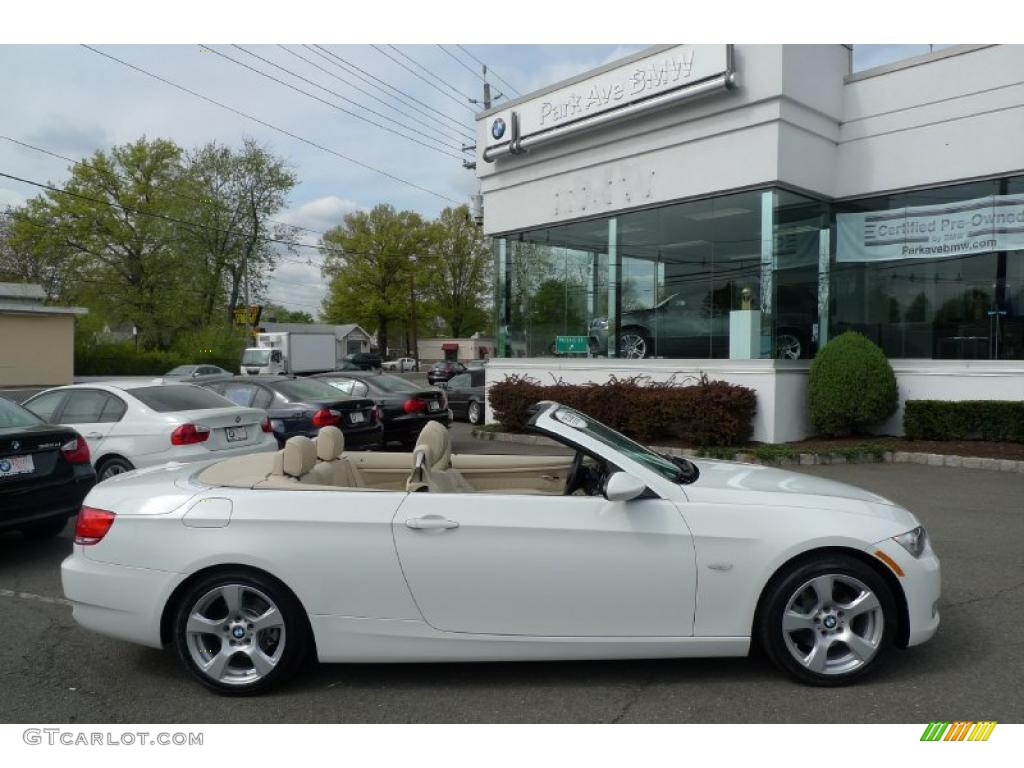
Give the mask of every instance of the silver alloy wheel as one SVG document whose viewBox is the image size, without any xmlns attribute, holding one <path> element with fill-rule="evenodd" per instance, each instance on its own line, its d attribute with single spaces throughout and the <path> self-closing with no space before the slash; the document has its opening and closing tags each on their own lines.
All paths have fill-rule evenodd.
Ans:
<svg viewBox="0 0 1024 768">
<path fill-rule="evenodd" d="M 884 614 L 880 601 L 867 585 L 852 576 L 837 573 L 820 575 L 802 584 L 791 596 L 782 617 L 782 631 L 785 644 L 793 658 L 809 671 L 825 675 L 838 675 L 854 671 L 870 662 L 879 651 L 884 633 Z"/>
<path fill-rule="evenodd" d="M 186 626 L 186 642 L 191 658 L 202 672 L 216 682 L 233 685 L 251 684 L 264 678 L 277 666 L 282 657 L 286 640 L 284 619 L 280 610 L 265 593 L 249 585 L 230 583 L 216 587 L 205 594 L 191 607 Z"/>
<path fill-rule="evenodd" d="M 641 359 L 646 357 L 646 341 L 640 334 L 633 332 L 626 332 L 621 334 L 620 338 L 619 347 L 620 355 L 625 358 L 634 359 Z"/>
<path fill-rule="evenodd" d="M 796 335 L 787 333 L 782 333 L 777 335 L 776 340 L 776 358 L 787 359 L 800 359 L 802 352 L 802 344 L 800 340 Z"/>
<path fill-rule="evenodd" d="M 471 424 L 475 424 L 479 423 L 480 417 L 480 405 L 476 402 L 470 402 L 468 408 L 468 419 Z"/>
<path fill-rule="evenodd" d="M 104 468 L 99 478 L 100 481 L 131 471 L 126 467 L 119 463 L 115 462 L 108 465 Z"/>
</svg>

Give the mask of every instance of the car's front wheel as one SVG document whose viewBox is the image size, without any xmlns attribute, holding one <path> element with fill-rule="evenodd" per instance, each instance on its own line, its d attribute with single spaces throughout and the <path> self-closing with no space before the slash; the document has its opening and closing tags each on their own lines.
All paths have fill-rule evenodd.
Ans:
<svg viewBox="0 0 1024 768">
<path fill-rule="evenodd" d="M 640 328 L 626 328 L 621 331 L 619 342 L 619 356 L 623 358 L 632 359 L 642 359 L 650 355 L 649 342 Z"/>
<path fill-rule="evenodd" d="M 850 683 L 867 673 L 893 644 L 896 627 L 896 611 L 894 598 L 888 586 L 879 574 L 861 561 L 844 555 L 822 555 L 794 567 L 768 589 L 759 618 L 759 637 L 762 648 L 775 664 L 800 682 L 822 686 L 835 686 Z"/>
<path fill-rule="evenodd" d="M 483 422 L 483 409 L 481 404 L 476 401 L 471 401 L 468 406 L 468 412 L 467 417 L 470 424 L 477 425 Z"/>
<path fill-rule="evenodd" d="M 301 607 L 292 595 L 276 581 L 255 572 L 238 571 L 212 574 L 192 585 L 179 601 L 175 617 L 175 643 L 179 656 L 190 672 L 209 688 L 219 693 L 233 695 L 248 695 L 261 693 L 288 680 L 294 674 L 306 655 L 308 644 L 308 631 Z"/>
</svg>

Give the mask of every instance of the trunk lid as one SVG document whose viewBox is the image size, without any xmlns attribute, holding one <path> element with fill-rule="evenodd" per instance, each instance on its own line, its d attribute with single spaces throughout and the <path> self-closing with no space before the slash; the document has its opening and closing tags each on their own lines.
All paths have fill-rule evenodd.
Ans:
<svg viewBox="0 0 1024 768">
<path fill-rule="evenodd" d="M 178 422 L 194 424 L 198 427 L 207 427 L 210 431 L 210 436 L 201 444 L 214 451 L 259 445 L 265 439 L 260 425 L 266 416 L 264 411 L 255 408 L 237 407 L 224 407 L 226 408 L 183 411 L 166 414 Z"/>
</svg>

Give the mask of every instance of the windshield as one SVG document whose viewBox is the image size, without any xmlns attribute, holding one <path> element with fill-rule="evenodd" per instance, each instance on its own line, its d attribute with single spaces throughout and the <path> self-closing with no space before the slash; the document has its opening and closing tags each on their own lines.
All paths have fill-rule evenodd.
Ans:
<svg viewBox="0 0 1024 768">
<path fill-rule="evenodd" d="M 179 366 L 174 368 L 165 375 L 168 376 L 187 376 L 191 375 L 196 366 Z"/>
<path fill-rule="evenodd" d="M 295 379 L 275 383 L 273 387 L 292 401 L 326 401 L 343 399 L 344 395 L 337 389 L 319 380 L 307 379 Z"/>
<path fill-rule="evenodd" d="M 251 348 L 244 351 L 242 359 L 242 365 L 251 366 L 264 366 L 269 364 L 270 358 L 271 350 L 267 349 L 263 349 Z"/>
<path fill-rule="evenodd" d="M 173 384 L 148 387 L 128 389 L 130 395 L 152 410 L 158 412 L 169 412 L 220 409 L 234 406 L 234 403 L 211 390 L 189 384 Z"/>
<path fill-rule="evenodd" d="M 592 418 L 573 409 L 559 406 L 552 414 L 553 419 L 591 437 L 642 465 L 648 469 L 675 483 L 691 483 L 697 478 L 698 470 L 692 463 L 684 459 L 666 456 L 653 451 Z"/>
<path fill-rule="evenodd" d="M 45 423 L 40 418 L 24 408 L 0 397 L 0 429 L 37 426 Z"/>
</svg>

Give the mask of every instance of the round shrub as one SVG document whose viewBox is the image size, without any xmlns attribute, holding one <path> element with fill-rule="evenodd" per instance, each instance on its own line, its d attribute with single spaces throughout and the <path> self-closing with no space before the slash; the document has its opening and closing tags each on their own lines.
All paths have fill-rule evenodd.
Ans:
<svg viewBox="0 0 1024 768">
<path fill-rule="evenodd" d="M 840 436 L 861 432 L 886 420 L 896 411 L 898 404 L 898 390 L 895 374 L 881 349 L 863 335 L 851 331 L 834 338 L 820 350 L 811 365 L 808 394 L 811 420 L 816 430 L 823 435 Z"/>
</svg>

